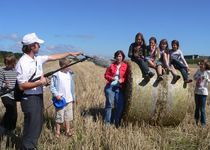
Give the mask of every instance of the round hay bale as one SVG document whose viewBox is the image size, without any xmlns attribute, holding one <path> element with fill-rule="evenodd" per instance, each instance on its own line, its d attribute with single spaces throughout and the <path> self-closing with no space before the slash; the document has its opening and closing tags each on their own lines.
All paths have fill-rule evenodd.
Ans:
<svg viewBox="0 0 210 150">
<path fill-rule="evenodd" d="M 155 85 L 155 81 L 157 77 L 156 75 L 146 84 L 142 84 L 142 80 L 143 80 L 141 71 L 138 65 L 134 62 L 128 61 L 129 68 L 128 72 L 128 81 L 126 87 L 126 106 L 124 118 L 126 121 L 139 122 L 145 121 L 154 125 L 166 126 L 173 125 L 178 125 L 184 118 L 187 111 L 189 105 L 189 101 L 191 96 L 189 88 L 189 84 L 185 89 L 183 86 L 183 80 L 181 77 L 176 84 L 171 84 L 172 76 L 171 74 L 167 75 L 164 75 L 164 80 L 157 85 Z M 156 73 L 154 69 L 152 71 Z"/>
</svg>

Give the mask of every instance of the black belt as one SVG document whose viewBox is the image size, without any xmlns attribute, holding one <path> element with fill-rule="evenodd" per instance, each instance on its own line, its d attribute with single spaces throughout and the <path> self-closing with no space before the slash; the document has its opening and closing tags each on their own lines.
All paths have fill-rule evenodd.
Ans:
<svg viewBox="0 0 210 150">
<path fill-rule="evenodd" d="M 22 95 L 26 97 L 31 96 L 42 96 L 44 94 L 25 94 L 25 93 Z"/>
</svg>

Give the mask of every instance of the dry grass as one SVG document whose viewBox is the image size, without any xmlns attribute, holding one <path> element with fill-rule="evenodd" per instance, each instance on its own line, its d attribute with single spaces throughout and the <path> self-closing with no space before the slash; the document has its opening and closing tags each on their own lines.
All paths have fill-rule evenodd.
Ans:
<svg viewBox="0 0 210 150">
<path fill-rule="evenodd" d="M 171 150 L 169 149 L 185 150 L 210 149 L 209 140 L 210 142 L 209 125 L 204 129 L 195 125 L 193 117 L 194 105 L 194 101 L 192 98 L 187 115 L 181 124 L 176 127 L 165 127 L 151 126 L 144 123 L 140 125 L 130 123 L 126 126 L 123 126 L 117 129 L 113 126 L 104 126 L 102 122 L 102 116 L 105 100 L 103 90 L 105 83 L 103 76 L 105 69 L 94 65 L 93 63 L 85 62 L 76 65 L 72 68 L 76 73 L 76 81 L 77 105 L 75 105 L 75 118 L 74 122 L 75 134 L 70 139 L 63 135 L 59 140 L 54 137 L 54 124 L 53 119 L 54 109 L 51 105 L 50 95 L 48 87 L 45 90 L 45 118 L 46 118 L 42 133 L 39 142 L 39 150 L 52 150 L 85 149 L 108 150 L 108 149 L 115 150 L 129 149 L 158 150 Z M 17 130 L 17 134 L 20 135 L 23 121 L 23 116 L 21 112 L 19 112 Z M 57 63 L 50 63 L 45 66 L 47 71 L 54 69 Z M 7 140 L 5 136 L 1 142 L 0 149 L 5 149 Z M 207 104 L 207 124 L 209 124 L 209 119 L 210 114 L 209 107 Z M 16 149 L 10 145 L 12 144 L 11 140 L 8 149 Z M 5 109 L 1 109 L 1 113 L 2 115 Z M 193 75 L 195 69 L 191 70 Z M 0 108 L 3 108 L 1 103 Z"/>
</svg>

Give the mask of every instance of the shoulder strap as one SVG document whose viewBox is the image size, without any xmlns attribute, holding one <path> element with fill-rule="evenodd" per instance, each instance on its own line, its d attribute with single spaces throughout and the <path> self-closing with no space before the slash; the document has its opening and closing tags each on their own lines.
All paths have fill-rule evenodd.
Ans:
<svg viewBox="0 0 210 150">
<path fill-rule="evenodd" d="M 35 71 L 28 81 L 29 82 L 33 79 L 36 74 L 37 68 L 37 61 L 36 64 L 36 70 Z"/>
</svg>

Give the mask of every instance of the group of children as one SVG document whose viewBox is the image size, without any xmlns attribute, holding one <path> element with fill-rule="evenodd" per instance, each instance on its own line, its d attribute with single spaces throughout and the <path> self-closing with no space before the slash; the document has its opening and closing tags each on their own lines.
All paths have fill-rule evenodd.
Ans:
<svg viewBox="0 0 210 150">
<path fill-rule="evenodd" d="M 73 104 L 75 100 L 74 83 L 74 74 L 69 67 L 66 68 L 52 75 L 50 87 L 52 94 L 52 98 L 56 113 L 55 114 L 56 131 L 55 132 L 56 137 L 60 136 L 61 125 L 64 123 L 65 130 L 65 134 L 70 137 L 73 133 L 73 123 L 72 125 L 73 117 Z M 8 133 L 12 131 L 16 128 L 17 114 L 17 106 L 16 101 L 14 97 L 14 92 L 4 94 L 1 98 L 6 110 L 0 125 L 0 135 L 3 135 Z M 10 54 L 4 57 L 4 61 L 5 67 L 1 68 L 0 71 L 0 88 L 1 92 L 7 91 L 9 89 L 13 89 L 15 85 L 16 79 L 16 73 L 15 68 L 16 62 L 16 58 L 14 54 Z M 71 63 L 70 59 L 64 58 L 59 60 L 59 64 L 61 68 Z"/>
<path fill-rule="evenodd" d="M 154 76 L 154 73 L 148 68 L 150 67 L 155 69 L 157 73 L 157 81 L 159 81 L 163 80 L 163 74 L 171 72 L 173 76 L 172 82 L 170 83 L 175 84 L 180 78 L 180 76 L 176 74 L 176 69 L 178 69 L 181 73 L 183 77 L 185 86 L 188 83 L 192 82 L 192 78 L 191 80 L 188 75 L 189 73 L 189 67 L 185 59 L 184 58 L 183 54 L 179 47 L 179 41 L 175 40 L 174 39 L 171 43 L 172 49 L 169 49 L 168 41 L 166 39 L 162 39 L 158 45 L 155 37 L 151 37 L 149 40 L 149 44 L 147 47 L 142 33 L 137 33 L 135 38 L 135 42 L 131 44 L 129 48 L 128 57 L 129 57 L 138 64 L 142 72 L 143 76 L 146 80 L 148 80 Z"/>
</svg>

